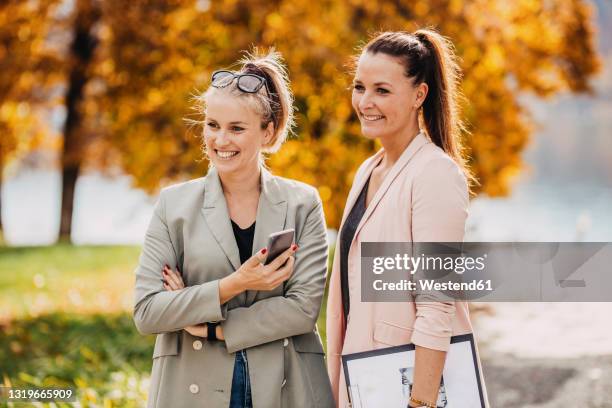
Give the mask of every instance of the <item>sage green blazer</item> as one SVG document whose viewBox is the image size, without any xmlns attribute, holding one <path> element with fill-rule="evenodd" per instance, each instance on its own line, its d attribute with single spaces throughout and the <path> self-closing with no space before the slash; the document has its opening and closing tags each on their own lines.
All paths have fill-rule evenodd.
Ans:
<svg viewBox="0 0 612 408">
<path fill-rule="evenodd" d="M 141 334 L 157 334 L 154 351 L 148 407 L 229 407 L 235 352 L 246 349 L 254 408 L 293 407 L 330 407 L 334 405 L 322 347 L 316 325 L 325 285 L 328 249 L 322 204 L 316 189 L 303 183 L 274 176 L 262 167 L 261 194 L 257 211 L 253 251 L 266 247 L 268 234 L 289 228 L 296 229 L 295 241 L 299 247 L 295 257 L 294 273 L 286 282 L 273 291 L 246 291 L 220 307 L 218 283 L 220 279 L 240 268 L 239 253 L 218 175 L 213 167 L 205 177 L 168 187 L 162 190 L 146 235 L 136 272 L 134 319 L 137 328 Z M 187 326 L 218 320 L 223 328 L 225 341 L 209 341 L 191 335 L 182 329 Z M 163 264 L 180 267 L 186 288 L 178 291 L 165 291 L 160 280 Z"/>
</svg>

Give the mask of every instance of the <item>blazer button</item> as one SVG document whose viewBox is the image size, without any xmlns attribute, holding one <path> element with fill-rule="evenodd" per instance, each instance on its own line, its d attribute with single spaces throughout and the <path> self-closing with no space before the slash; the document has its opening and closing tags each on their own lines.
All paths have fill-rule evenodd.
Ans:
<svg viewBox="0 0 612 408">
<path fill-rule="evenodd" d="M 189 387 L 190 392 L 193 394 L 195 394 L 199 392 L 199 386 L 196 384 L 191 384 Z"/>
<path fill-rule="evenodd" d="M 196 340 L 193 342 L 193 346 L 194 350 L 201 350 L 203 345 L 202 341 L 198 340 Z"/>
<path fill-rule="evenodd" d="M 281 385 L 281 388 L 285 386 L 286 382 L 286 379 L 283 379 L 283 381 Z"/>
<path fill-rule="evenodd" d="M 283 341 L 283 346 L 286 347 L 288 346 L 288 342 L 289 343 L 287 338 L 286 337 Z"/>
</svg>

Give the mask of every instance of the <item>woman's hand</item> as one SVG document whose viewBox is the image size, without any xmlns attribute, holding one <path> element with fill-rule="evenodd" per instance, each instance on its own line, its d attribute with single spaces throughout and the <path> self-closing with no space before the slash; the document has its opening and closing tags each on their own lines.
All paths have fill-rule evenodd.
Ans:
<svg viewBox="0 0 612 408">
<path fill-rule="evenodd" d="M 179 290 L 185 287 L 181 274 L 179 273 L 178 266 L 176 272 L 171 269 L 168 265 L 165 265 L 162 271 L 164 278 L 162 280 L 164 288 L 169 291 Z M 206 337 L 206 328 L 205 324 L 195 325 L 186 327 L 183 329 L 192 335 L 198 337 Z"/>
<path fill-rule="evenodd" d="M 295 244 L 288 249 L 267 265 L 263 265 L 266 259 L 266 249 L 264 248 L 247 260 L 235 273 L 240 285 L 246 290 L 257 290 L 268 291 L 277 287 L 291 276 L 295 260 L 294 255 L 298 248 Z"/>
<path fill-rule="evenodd" d="M 265 266 L 263 264 L 266 260 L 266 248 L 263 248 L 250 258 L 235 272 L 223 278 L 219 282 L 219 291 L 220 305 L 224 304 L 234 297 L 247 290 L 271 290 L 277 287 L 291 276 L 295 260 L 293 256 L 298 248 L 294 243 L 290 248 L 285 251 L 269 264 Z"/>
<path fill-rule="evenodd" d="M 165 289 L 169 291 L 179 290 L 185 287 L 181 274 L 179 273 L 178 266 L 176 272 L 171 269 L 168 265 L 165 265 L 162 271 L 163 277 L 162 281 Z"/>
</svg>

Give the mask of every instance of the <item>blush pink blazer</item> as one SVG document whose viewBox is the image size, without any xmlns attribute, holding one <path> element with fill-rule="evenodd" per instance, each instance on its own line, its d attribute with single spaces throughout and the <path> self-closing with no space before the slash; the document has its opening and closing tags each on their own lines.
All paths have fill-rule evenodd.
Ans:
<svg viewBox="0 0 612 408">
<path fill-rule="evenodd" d="M 444 151 L 431 142 L 422 131 L 412 141 L 389 172 L 367 208 L 350 247 L 348 259 L 348 268 L 350 303 L 350 313 L 347 323 L 343 314 L 340 278 L 339 233 L 329 287 L 326 324 L 327 336 L 328 370 L 337 406 L 342 408 L 349 406 L 340 355 L 411 343 L 432 349 L 448 351 L 451 336 L 472 332 L 467 303 L 462 301 L 450 302 L 361 302 L 360 242 L 458 242 L 463 241 L 469 199 L 466 179 L 459 167 Z M 342 225 L 372 171 L 380 161 L 384 153 L 383 148 L 361 165 L 357 172 L 346 203 Z M 482 384 L 486 400 L 486 390 Z"/>
</svg>

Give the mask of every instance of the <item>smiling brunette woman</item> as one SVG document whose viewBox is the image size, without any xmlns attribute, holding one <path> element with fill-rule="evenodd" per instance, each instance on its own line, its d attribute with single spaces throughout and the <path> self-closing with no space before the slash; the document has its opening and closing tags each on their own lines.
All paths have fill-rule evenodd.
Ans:
<svg viewBox="0 0 612 408">
<path fill-rule="evenodd" d="M 359 118 L 363 136 L 381 141 L 383 148 L 363 163 L 357 172 L 346 205 L 338 239 L 330 284 L 327 313 L 328 368 L 334 393 L 339 407 L 345 408 L 348 399 L 344 377 L 340 367 L 340 355 L 411 343 L 415 345 L 415 370 L 409 406 L 435 407 L 443 368 L 451 336 L 473 332 L 466 302 L 437 302 L 417 296 L 413 302 L 399 303 L 361 302 L 361 242 L 459 242 L 463 240 L 468 201 L 468 174 L 460 153 L 459 137 L 462 127 L 458 116 L 456 87 L 459 74 L 450 43 L 435 31 L 419 30 L 413 33 L 401 32 L 386 32 L 374 38 L 366 45 L 358 59 L 352 98 L 353 107 Z"/>
<path fill-rule="evenodd" d="M 211 86 L 199 99 L 205 115 L 204 141 L 205 151 L 212 165 L 206 176 L 163 189 L 147 232 L 136 276 L 134 321 L 142 334 L 156 334 L 148 407 L 326 407 L 333 406 L 333 399 L 324 361 L 323 350 L 316 328 L 325 282 L 328 246 L 322 205 L 316 189 L 303 183 L 274 176 L 263 166 L 263 154 L 277 151 L 286 138 L 292 123 L 292 99 L 286 73 L 278 53 L 272 52 L 265 56 L 246 56 L 238 72 L 218 71 L 213 74 Z M 291 228 L 295 229 L 295 244 L 265 267 L 267 241 L 269 234 Z"/>
</svg>

